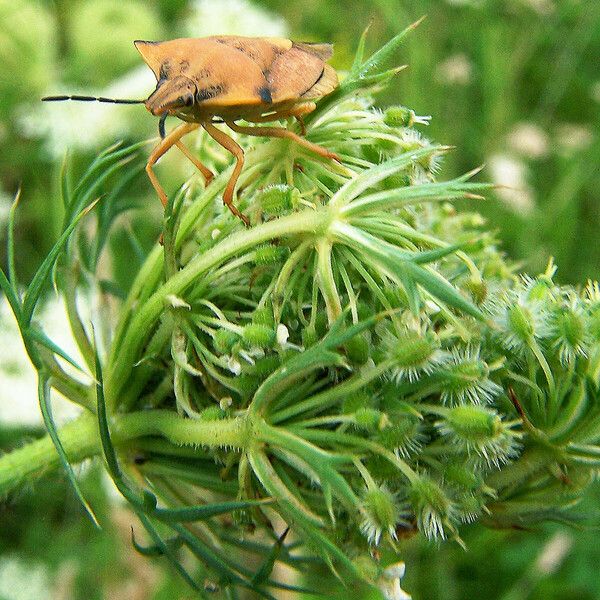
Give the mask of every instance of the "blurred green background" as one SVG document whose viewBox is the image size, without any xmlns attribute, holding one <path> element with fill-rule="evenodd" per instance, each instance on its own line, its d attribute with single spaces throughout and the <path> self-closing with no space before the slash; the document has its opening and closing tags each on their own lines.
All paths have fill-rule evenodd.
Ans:
<svg viewBox="0 0 600 600">
<path fill-rule="evenodd" d="M 117 140 L 135 141 L 155 136 L 156 123 L 142 107 L 80 104 L 41 105 L 40 96 L 59 92 L 144 97 L 153 89 L 153 78 L 133 47 L 133 39 L 159 39 L 227 33 L 251 35 L 288 35 L 295 39 L 335 42 L 334 66 L 341 70 L 349 66 L 360 32 L 371 22 L 367 49 L 374 49 L 423 14 L 428 18 L 406 41 L 397 63 L 410 65 L 378 99 L 379 105 L 404 104 L 420 115 L 433 115 L 427 136 L 457 148 L 446 158 L 440 176 L 447 179 L 485 163 L 483 177 L 498 184 L 496 193 L 478 206 L 508 253 L 530 272 L 538 271 L 554 255 L 560 282 L 581 283 L 600 276 L 600 2 L 580 0 L 334 0 L 168 0 L 159 1 L 89 0 L 0 0 L 0 262 L 4 263 L 7 213 L 17 188 L 23 187 L 16 230 L 18 273 L 25 284 L 59 232 L 62 218 L 58 179 L 67 151 L 74 175 L 103 148 Z M 105 529 L 98 533 L 85 519 L 64 483 L 56 478 L 38 483 L 0 506 L 0 600 L 35 598 L 188 598 L 192 595 L 159 564 L 136 559 L 128 548 L 130 516 L 115 508 L 96 468 L 83 473 L 93 504 L 99 507 Z M 476 526 L 465 531 L 468 552 L 450 544 L 440 547 L 411 542 L 406 545 L 407 574 L 404 586 L 416 600 L 493 599 L 600 599 L 600 581 L 597 570 L 600 554 L 594 531 L 578 531 L 546 526 L 537 531 L 490 532 Z M 158 235 L 160 206 L 141 172 L 127 191 L 136 209 L 120 224 L 115 243 L 125 285 L 133 251 L 142 256 Z M 173 190 L 190 171 L 177 154 L 165 158 L 160 177 Z M 2 449 L 10 448 L 25 430 L 19 422 L 2 430 Z M 10 396 L 15 374 L 0 369 L 0 402 Z M 600 495 L 598 490 L 584 502 L 584 513 L 594 516 Z M 0 320 L 0 344 L 17 333 Z M 125 234 L 135 227 L 137 238 Z M 40 435 L 35 427 L 25 433 Z"/>
</svg>

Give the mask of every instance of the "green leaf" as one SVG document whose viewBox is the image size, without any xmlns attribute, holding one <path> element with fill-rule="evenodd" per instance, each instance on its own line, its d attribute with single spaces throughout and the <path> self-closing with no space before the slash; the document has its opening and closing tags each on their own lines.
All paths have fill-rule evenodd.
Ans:
<svg viewBox="0 0 600 600">
<path fill-rule="evenodd" d="M 382 64 L 388 61 L 400 46 L 406 36 L 411 32 L 423 21 L 425 17 L 421 18 L 407 27 L 395 36 L 356 69 L 350 75 L 355 79 L 364 78 L 380 68 Z"/>
<path fill-rule="evenodd" d="M 260 567 L 252 578 L 252 583 L 255 585 L 260 585 L 270 578 L 275 564 L 281 554 L 284 541 L 289 531 L 289 526 L 288 526 L 273 545 L 269 553 Z"/>
<path fill-rule="evenodd" d="M 181 547 L 184 543 L 180 536 L 177 536 L 163 542 L 163 545 L 159 545 L 143 546 L 136 541 L 133 528 L 132 526 L 131 531 L 131 542 L 136 551 L 142 555 L 147 557 L 164 556 L 164 546 L 170 547 L 171 551 L 175 551 Z"/>
<path fill-rule="evenodd" d="M 15 265 L 15 251 L 14 234 L 16 210 L 21 196 L 21 188 L 19 187 L 9 211 L 7 238 L 7 256 L 8 278 L 14 294 L 19 299 L 19 294 L 17 277 Z"/>
<path fill-rule="evenodd" d="M 23 303 L 23 323 L 29 326 L 36 306 L 40 298 L 51 271 L 62 250 L 69 239 L 73 231 L 81 219 L 91 211 L 99 200 L 96 200 L 80 212 L 63 232 L 48 254 L 35 274 L 24 296 Z"/>
<path fill-rule="evenodd" d="M 342 209 L 342 212 L 350 214 L 354 205 L 351 201 L 368 189 L 374 186 L 386 178 L 402 170 L 424 158 L 445 152 L 449 147 L 438 145 L 434 145 L 403 153 L 365 170 L 342 186 L 333 196 L 328 205 L 350 205 Z M 387 190 L 378 194 L 387 197 L 397 190 Z M 408 188 L 400 188 L 403 190 Z M 360 200 L 356 202 L 360 204 Z"/>
<path fill-rule="evenodd" d="M 50 378 L 43 372 L 38 372 L 38 399 L 42 415 L 46 428 L 59 456 L 61 464 L 73 488 L 78 499 L 84 508 L 86 512 L 96 527 L 100 528 L 98 521 L 92 509 L 84 497 L 82 493 L 68 458 L 60 440 L 53 418 L 50 399 Z"/>
<path fill-rule="evenodd" d="M 72 358 L 61 348 L 49 338 L 48 338 L 44 332 L 34 327 L 30 327 L 23 332 L 23 337 L 28 337 L 44 346 L 63 359 L 76 369 L 85 374 L 88 373 Z"/>
<path fill-rule="evenodd" d="M 23 318 L 22 315 L 22 309 L 20 301 L 18 297 L 15 293 L 4 271 L 0 267 L 0 287 L 4 293 L 18 322 L 20 329 Z"/>
</svg>

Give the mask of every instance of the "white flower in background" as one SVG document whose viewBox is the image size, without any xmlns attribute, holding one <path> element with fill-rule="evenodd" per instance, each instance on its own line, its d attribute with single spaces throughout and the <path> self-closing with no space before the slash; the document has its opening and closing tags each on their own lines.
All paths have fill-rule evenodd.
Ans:
<svg viewBox="0 0 600 600">
<path fill-rule="evenodd" d="M 286 37 L 288 33 L 288 28 L 284 19 L 246 0 L 195 0 L 191 6 L 191 13 L 186 17 L 185 30 L 190 36 L 197 37 L 222 34 L 269 37 Z"/>
<path fill-rule="evenodd" d="M 594 136 L 590 127 L 581 124 L 573 123 L 564 123 L 557 126 L 556 131 L 556 142 L 563 154 L 568 155 L 588 148 L 594 140 Z"/>
<path fill-rule="evenodd" d="M 28 137 L 45 139 L 44 148 L 52 158 L 62 158 L 68 150 L 90 150 L 103 147 L 123 137 L 132 131 L 132 125 L 140 115 L 146 118 L 145 109 L 140 106 L 128 106 L 90 102 L 65 101 L 40 104 L 34 111 L 27 107 L 19 119 L 19 124 L 24 135 Z M 114 82 L 102 91 L 88 90 L 75 90 L 65 85 L 58 85 L 48 94 L 63 93 L 90 95 L 117 98 L 146 98 L 156 85 L 154 75 L 147 66 L 142 65 Z"/>
<path fill-rule="evenodd" d="M 466 85 L 470 82 L 472 74 L 472 64 L 466 54 L 462 53 L 458 53 L 450 56 L 442 62 L 437 65 L 435 72 L 435 78 L 440 83 L 452 85 Z"/>
<path fill-rule="evenodd" d="M 9 214 L 14 198 L 3 190 L 0 188 L 0 239 L 6 235 L 6 225 L 8 221 Z"/>
<path fill-rule="evenodd" d="M 548 15 L 552 14 L 555 10 L 555 3 L 551 0 L 523 0 L 523 4 L 537 13 L 542 16 Z"/>
<path fill-rule="evenodd" d="M 401 589 L 400 582 L 405 573 L 405 562 L 398 562 L 398 563 L 388 566 L 383 572 L 377 583 L 385 599 L 386 600 L 411 600 L 411 596 Z"/>
<path fill-rule="evenodd" d="M 0 423 L 14 425 L 37 426 L 43 423 L 38 404 L 37 387 L 37 374 L 29 359 L 22 342 L 15 318 L 4 296 L 0 302 Z M 52 298 L 40 311 L 35 320 L 39 322 L 46 335 L 51 339 L 79 364 L 83 364 L 75 342 L 71 335 L 70 327 L 62 300 Z M 53 402 L 55 420 L 60 424 L 79 414 L 80 409 L 69 401 Z M 65 370 L 71 373 L 73 368 L 64 366 Z M 53 390 L 53 399 L 60 398 Z"/>
<path fill-rule="evenodd" d="M 547 133 L 540 127 L 533 123 L 522 122 L 515 125 L 515 126 L 508 136 L 508 143 L 512 150 L 528 158 L 535 159 L 544 157 L 548 154 L 549 146 L 549 139 Z"/>
<path fill-rule="evenodd" d="M 47 569 L 43 564 L 26 561 L 15 555 L 2 557 L 0 560 L 0 597 L 3 600 L 37 600 L 41 598 L 50 598 L 52 595 L 50 576 Z"/>
<path fill-rule="evenodd" d="M 553 574 L 558 570 L 571 550 L 574 542 L 573 536 L 564 532 L 557 532 L 544 546 L 535 563 L 535 569 L 541 576 L 546 577 Z"/>
<path fill-rule="evenodd" d="M 493 182 L 499 187 L 495 190 L 498 197 L 506 203 L 513 211 L 522 215 L 530 214 L 533 210 L 535 206 L 533 191 L 527 182 L 528 171 L 526 165 L 520 160 L 510 155 L 504 154 L 496 154 L 491 157 L 488 162 Z"/>
</svg>

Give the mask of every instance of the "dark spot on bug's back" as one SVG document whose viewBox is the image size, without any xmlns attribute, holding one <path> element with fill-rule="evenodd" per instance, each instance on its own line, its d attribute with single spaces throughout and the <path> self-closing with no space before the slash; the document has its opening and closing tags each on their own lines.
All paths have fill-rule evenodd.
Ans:
<svg viewBox="0 0 600 600">
<path fill-rule="evenodd" d="M 205 100 L 211 99 L 222 94 L 226 91 L 226 87 L 222 84 L 219 84 L 206 87 L 198 90 L 196 94 L 196 98 L 198 102 Z"/>
<path fill-rule="evenodd" d="M 270 104 L 273 102 L 271 92 L 268 88 L 263 86 L 263 87 L 258 88 L 257 92 L 263 103 Z"/>
<path fill-rule="evenodd" d="M 168 60 L 161 64 L 161 66 L 159 72 L 159 79 L 161 80 L 165 80 L 169 78 L 171 70 L 171 64 Z"/>
<path fill-rule="evenodd" d="M 210 77 L 212 73 L 210 69 L 206 68 L 201 68 L 196 75 L 196 79 L 201 79 L 210 78 Z"/>
<path fill-rule="evenodd" d="M 190 64 L 188 60 L 181 60 L 179 63 L 181 70 L 187 70 Z"/>
</svg>

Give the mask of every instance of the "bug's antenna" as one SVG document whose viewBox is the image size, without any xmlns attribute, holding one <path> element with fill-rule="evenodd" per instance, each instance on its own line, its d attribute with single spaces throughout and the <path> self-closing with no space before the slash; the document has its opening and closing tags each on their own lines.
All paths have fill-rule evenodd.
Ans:
<svg viewBox="0 0 600 600">
<path fill-rule="evenodd" d="M 117 99 L 102 97 L 98 97 L 79 95 L 59 95 L 55 96 L 47 96 L 40 99 L 45 102 L 62 101 L 69 101 L 67 100 L 90 102 L 94 101 L 98 102 L 120 104 L 141 104 L 145 103 L 145 100 L 131 99 Z"/>
</svg>

